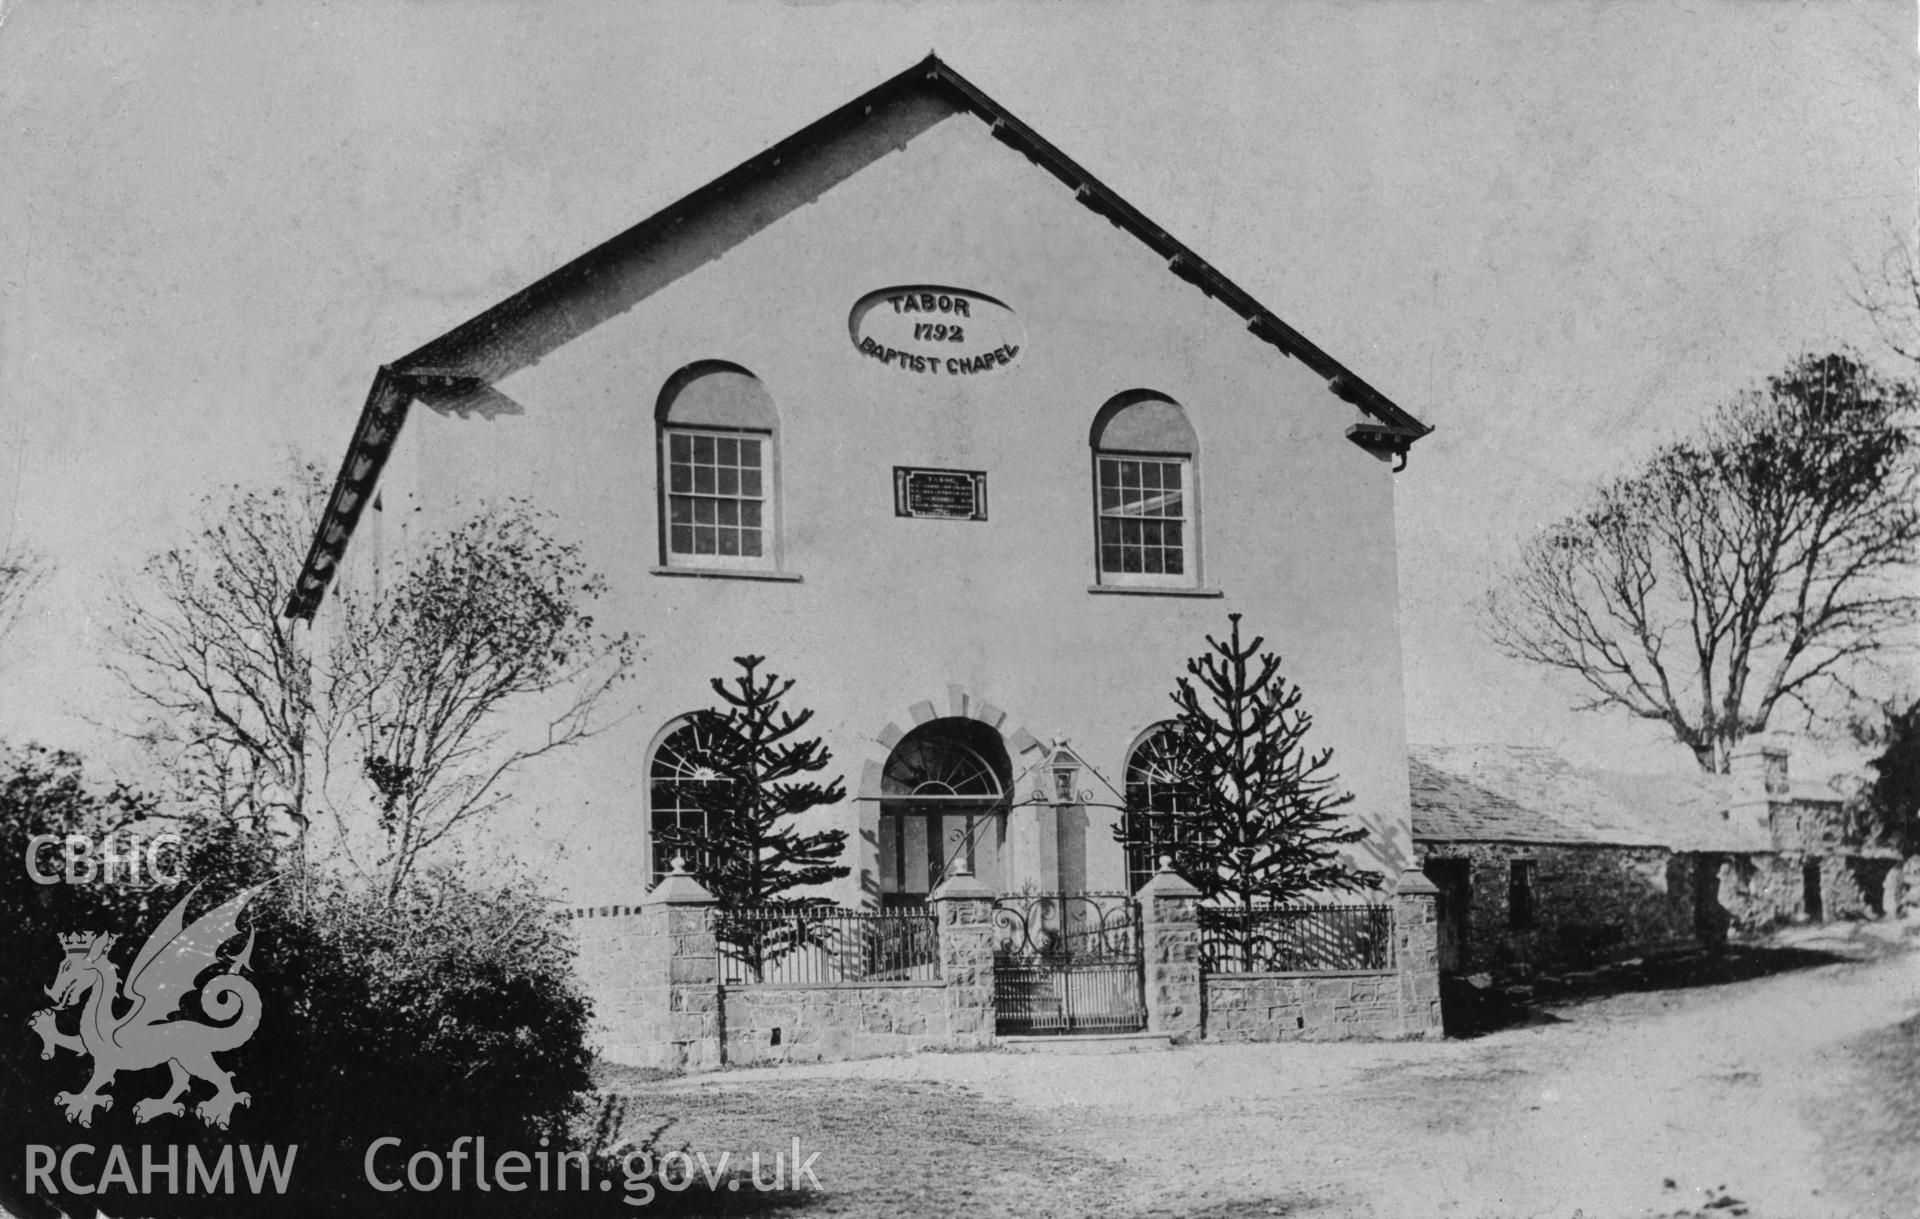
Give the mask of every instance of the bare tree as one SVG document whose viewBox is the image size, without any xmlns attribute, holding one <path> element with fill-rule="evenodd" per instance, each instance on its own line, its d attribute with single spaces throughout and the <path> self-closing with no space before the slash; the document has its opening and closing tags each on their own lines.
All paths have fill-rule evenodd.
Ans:
<svg viewBox="0 0 1920 1219">
<path fill-rule="evenodd" d="M 314 758 L 330 727 L 318 707 L 302 625 L 280 616 L 325 502 L 327 482 L 319 468 L 297 463 L 285 484 L 266 489 L 233 488 L 201 498 L 198 534 L 191 544 L 157 554 L 143 566 L 144 586 L 117 593 L 113 635 L 119 654 L 109 665 L 151 714 L 139 733 L 162 761 L 185 802 L 210 813 L 303 837 L 319 787 Z"/>
<path fill-rule="evenodd" d="M 1914 387 L 1882 377 L 1849 353 L 1799 357 L 1782 373 L 1715 412 L 1696 439 L 1665 446 L 1640 470 L 1599 488 L 1586 508 L 1534 537 L 1488 597 L 1485 608 L 1490 637 L 1508 655 L 1574 675 L 1590 692 L 1583 709 L 1617 708 L 1665 724 L 1705 770 L 1725 772 L 1735 742 L 1765 729 L 1781 704 L 1792 704 L 1811 721 L 1838 710 L 1835 695 L 1856 697 L 1855 676 L 1887 650 L 1903 646 L 1920 604 L 1911 580 L 1920 533 L 1912 434 Z"/>
<path fill-rule="evenodd" d="M 507 798 L 502 781 L 535 758 L 586 740 L 612 725 L 603 712 L 609 692 L 631 672 L 635 645 L 628 635 L 609 636 L 596 629 L 589 605 L 606 591 L 604 579 L 587 571 L 576 545 L 557 542 L 543 530 L 541 517 L 522 501 L 512 500 L 474 516 L 403 564 L 385 592 L 359 596 L 346 592 L 342 625 L 330 655 L 332 695 L 357 735 L 363 773 L 374 789 L 384 850 L 378 865 L 389 899 L 400 892 L 423 854 L 500 807 Z"/>
<path fill-rule="evenodd" d="M 1920 249 L 1908 239 L 1896 239 L 1889 246 L 1877 267 L 1871 270 L 1855 266 L 1857 286 L 1852 293 L 1853 302 L 1866 312 L 1889 349 L 1905 360 L 1920 366 Z"/>
<path fill-rule="evenodd" d="M 16 624 L 27 598 L 43 581 L 47 573 L 47 563 L 35 552 L 19 544 L 9 544 L 0 549 L 0 638 L 4 638 Z"/>
<path fill-rule="evenodd" d="M 378 880 L 389 899 L 403 890 L 422 854 L 500 805 L 504 778 L 534 757 L 585 739 L 603 728 L 605 695 L 632 667 L 633 644 L 596 631 L 587 607 L 605 585 L 585 572 L 576 547 L 553 541 L 524 503 L 484 512 L 402 558 L 372 588 L 337 587 L 338 612 L 320 628 L 282 617 L 325 501 L 328 481 L 318 468 L 301 464 L 286 485 L 205 496 L 194 543 L 156 556 L 145 566 L 146 587 L 119 596 L 115 671 L 152 713 L 141 734 L 177 780 L 186 803 L 295 838 L 304 860 L 309 825 L 324 817 L 335 830 L 334 846 L 350 865 Z M 354 844 L 368 821 L 377 827 L 378 858 L 365 864 Z M 523 706 L 538 722 L 530 736 L 516 731 Z"/>
</svg>

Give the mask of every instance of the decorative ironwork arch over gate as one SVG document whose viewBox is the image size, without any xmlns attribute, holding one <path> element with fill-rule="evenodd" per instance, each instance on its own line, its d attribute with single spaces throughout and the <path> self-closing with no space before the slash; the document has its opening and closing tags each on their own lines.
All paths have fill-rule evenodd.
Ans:
<svg viewBox="0 0 1920 1219">
<path fill-rule="evenodd" d="M 1001 1034 L 1054 1034 L 1139 1031 L 1146 1027 L 1141 934 L 1138 905 L 1130 895 L 1106 893 L 1012 895 L 997 900 L 990 920 L 994 935 L 996 1031 Z"/>
</svg>

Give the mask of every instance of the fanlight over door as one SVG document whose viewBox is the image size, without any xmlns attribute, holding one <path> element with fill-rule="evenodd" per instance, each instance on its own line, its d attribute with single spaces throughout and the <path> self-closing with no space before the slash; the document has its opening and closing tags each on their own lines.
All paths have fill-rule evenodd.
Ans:
<svg viewBox="0 0 1920 1219">
<path fill-rule="evenodd" d="M 904 737 L 891 753 L 883 774 L 879 849 L 883 905 L 921 904 L 946 875 L 961 864 L 990 885 L 997 884 L 1010 768 L 997 733 L 976 721 L 956 718 L 929 721 Z"/>
</svg>

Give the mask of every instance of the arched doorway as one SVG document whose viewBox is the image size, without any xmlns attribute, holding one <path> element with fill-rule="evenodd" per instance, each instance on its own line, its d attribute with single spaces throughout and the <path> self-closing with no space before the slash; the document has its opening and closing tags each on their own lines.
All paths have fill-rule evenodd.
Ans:
<svg viewBox="0 0 1920 1219">
<path fill-rule="evenodd" d="M 909 731 L 892 749 L 882 775 L 878 852 L 882 906 L 920 905 L 948 874 L 962 864 L 991 888 L 998 887 L 1006 828 L 1005 814 L 1012 777 L 1008 753 L 997 730 L 964 716 L 933 719 Z"/>
</svg>

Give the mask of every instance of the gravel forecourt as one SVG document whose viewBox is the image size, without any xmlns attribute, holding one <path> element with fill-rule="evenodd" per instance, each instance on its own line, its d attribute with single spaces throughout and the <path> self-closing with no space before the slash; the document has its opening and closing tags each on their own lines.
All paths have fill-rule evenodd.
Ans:
<svg viewBox="0 0 1920 1219">
<path fill-rule="evenodd" d="M 815 1149 L 822 1192 L 788 1196 L 780 1210 L 843 1216 L 982 1215 L 1357 1216 L 1751 1216 L 1760 1219 L 1912 1219 L 1920 1215 L 1920 922 L 1795 929 L 1782 939 L 1813 963 L 1768 976 L 1709 985 L 1683 984 L 1535 1003 L 1527 1021 L 1465 1041 L 1196 1047 L 1137 1054 L 951 1054 L 736 1071 L 620 1085 L 634 1136 L 670 1120 L 664 1143 L 712 1153 Z"/>
</svg>

